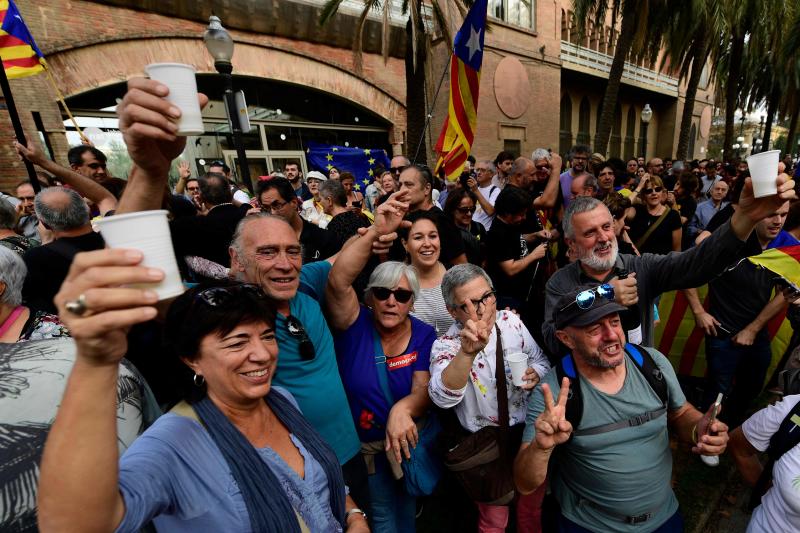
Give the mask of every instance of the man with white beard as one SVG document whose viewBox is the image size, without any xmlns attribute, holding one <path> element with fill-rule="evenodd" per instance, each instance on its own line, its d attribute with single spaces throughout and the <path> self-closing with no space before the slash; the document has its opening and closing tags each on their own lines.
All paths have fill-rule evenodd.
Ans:
<svg viewBox="0 0 800 533">
<path fill-rule="evenodd" d="M 653 305 L 656 298 L 664 292 L 703 285 L 743 256 L 745 242 L 758 222 L 778 209 L 787 200 L 795 198 L 794 181 L 784 174 L 777 178 L 778 194 L 755 199 L 749 177 L 741 194 L 739 207 L 730 220 L 699 245 L 684 252 L 665 255 L 646 254 L 642 256 L 618 254 L 613 218 L 607 207 L 599 200 L 589 197 L 578 197 L 571 202 L 564 215 L 563 226 L 565 241 L 576 258 L 574 262 L 558 270 L 549 280 L 546 287 L 545 321 L 542 326 L 545 344 L 552 356 L 567 352 L 555 335 L 554 317 L 559 299 L 579 285 L 598 282 L 613 285 L 615 302 L 628 308 L 629 319 L 638 318 L 641 325 L 641 345 L 653 347 Z"/>
</svg>

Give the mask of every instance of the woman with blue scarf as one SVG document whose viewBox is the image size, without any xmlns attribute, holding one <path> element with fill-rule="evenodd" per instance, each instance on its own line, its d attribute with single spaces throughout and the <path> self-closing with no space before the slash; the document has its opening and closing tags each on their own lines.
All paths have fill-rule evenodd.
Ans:
<svg viewBox="0 0 800 533">
<path fill-rule="evenodd" d="M 152 522 L 159 531 L 315 532 L 368 531 L 365 517 L 347 495 L 340 467 L 332 450 L 302 416 L 288 391 L 270 387 L 278 355 L 274 329 L 275 310 L 257 286 L 225 282 L 197 287 L 177 298 L 166 315 L 167 344 L 186 366 L 186 400 L 160 418 L 118 459 L 115 427 L 117 366 L 127 349 L 126 332 L 132 325 L 156 318 L 157 295 L 131 286 L 163 279 L 163 272 L 138 266 L 142 258 L 139 252 L 115 249 L 78 254 L 56 300 L 59 313 L 73 333 L 78 353 L 58 414 L 45 446 L 39 486 L 39 523 L 42 531 L 135 531 Z"/>
</svg>

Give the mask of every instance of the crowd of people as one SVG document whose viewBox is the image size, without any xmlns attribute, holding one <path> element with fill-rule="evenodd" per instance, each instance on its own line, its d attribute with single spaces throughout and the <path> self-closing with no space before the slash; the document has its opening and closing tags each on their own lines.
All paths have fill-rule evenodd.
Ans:
<svg viewBox="0 0 800 533">
<path fill-rule="evenodd" d="M 800 207 L 794 177 L 800 170 L 788 157 L 776 176 L 777 194 L 756 199 L 745 162 L 608 159 L 578 144 L 563 158 L 542 147 L 527 157 L 502 151 L 494 158 L 470 157 L 459 180 L 450 181 L 398 154 L 361 194 L 347 169 L 302 172 L 297 160 L 257 180 L 253 194 L 237 185 L 227 164 L 216 160 L 199 176 L 183 161 L 178 182 L 170 190 L 167 173 L 184 148 L 163 84 L 134 78 L 118 107 L 120 129 L 134 165 L 126 181 L 108 175 L 104 153 L 86 144 L 70 149 L 68 168 L 49 160 L 33 142 L 15 142 L 17 153 L 41 169 L 41 193 L 25 182 L 0 200 L 0 410 L 30 387 L 48 389 L 38 403 L 36 425 L 0 421 L 9 441 L 3 462 L 27 465 L 25 471 L 3 468 L 1 528 L 39 528 L 43 531 L 213 531 L 410 532 L 432 494 L 442 495 L 453 516 L 451 530 L 540 532 L 683 532 L 684 523 L 672 485 L 672 439 L 713 468 L 729 444 L 746 480 L 755 483 L 762 471 L 758 456 L 800 396 L 793 396 L 750 417 L 773 359 L 766 324 L 784 310 L 799 332 L 798 294 L 773 274 L 741 259 L 769 249 L 800 244 Z M 172 242 L 187 292 L 167 302 L 140 285 L 164 279 L 163 270 L 141 266 L 141 251 L 106 248 L 93 219 L 152 209 L 167 209 Z M 698 326 L 706 333 L 707 378 L 693 406 L 670 361 L 653 345 L 659 300 L 665 291 L 683 290 Z M 774 484 L 755 511 L 748 531 L 796 531 L 800 527 L 799 444 L 775 464 Z M 60 354 L 71 369 L 46 381 L 25 377 L 33 354 Z M 791 366 L 800 335 L 796 334 L 779 366 Z M 139 417 L 125 416 L 125 405 L 134 405 Z"/>
</svg>

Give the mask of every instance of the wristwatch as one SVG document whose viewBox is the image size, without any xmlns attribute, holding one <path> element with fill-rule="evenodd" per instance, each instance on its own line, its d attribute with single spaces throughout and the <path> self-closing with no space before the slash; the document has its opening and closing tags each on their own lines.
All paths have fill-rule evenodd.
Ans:
<svg viewBox="0 0 800 533">
<path fill-rule="evenodd" d="M 350 516 L 354 514 L 361 514 L 366 521 L 367 517 L 366 513 L 362 510 L 358 508 L 352 508 L 346 512 L 345 519 L 346 523 Z"/>
</svg>

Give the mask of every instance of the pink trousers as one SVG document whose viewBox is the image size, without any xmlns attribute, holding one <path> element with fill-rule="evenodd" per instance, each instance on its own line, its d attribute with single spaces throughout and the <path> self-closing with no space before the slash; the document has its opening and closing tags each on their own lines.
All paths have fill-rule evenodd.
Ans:
<svg viewBox="0 0 800 533">
<path fill-rule="evenodd" d="M 545 494 L 546 482 L 535 491 L 527 495 L 517 496 L 512 504 L 516 506 L 517 528 L 517 533 L 541 533 L 541 514 L 542 502 Z M 479 533 L 504 533 L 508 523 L 510 506 L 499 506 L 477 503 L 479 512 L 478 529 Z"/>
</svg>

